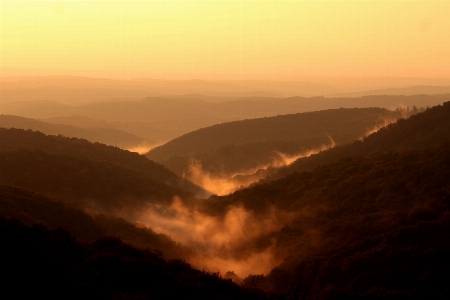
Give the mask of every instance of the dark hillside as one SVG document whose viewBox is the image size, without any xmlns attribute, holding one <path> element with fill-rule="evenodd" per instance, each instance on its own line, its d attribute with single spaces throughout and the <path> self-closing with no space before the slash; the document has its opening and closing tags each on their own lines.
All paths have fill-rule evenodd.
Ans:
<svg viewBox="0 0 450 300">
<path fill-rule="evenodd" d="M 276 173 L 268 178 L 269 180 L 283 177 L 294 172 L 311 171 L 319 165 L 322 165 L 335 162 L 345 157 L 349 157 L 359 155 L 367 155 L 371 153 L 391 151 L 400 151 L 410 149 L 422 149 L 433 146 L 437 146 L 445 139 L 450 137 L 450 102 L 444 102 L 443 106 L 439 105 L 428 109 L 425 112 L 414 115 L 407 119 L 401 119 L 396 122 L 385 127 L 365 138 L 361 141 L 356 141 L 347 145 L 341 145 L 306 158 L 299 159 L 290 165 L 282 168 Z"/>
<path fill-rule="evenodd" d="M 298 215 L 280 230 L 265 237 L 274 244 L 276 254 L 285 257 L 285 262 L 267 276 L 245 278 L 244 282 L 251 286 L 258 280 L 260 288 L 280 298 L 291 297 L 307 297 L 323 299 L 388 299 L 419 299 L 423 298 L 444 299 L 449 296 L 450 280 L 450 265 L 447 258 L 450 247 L 450 143 L 446 141 L 437 147 L 420 150 L 412 150 L 348 158 L 333 164 L 324 165 L 311 172 L 296 173 L 273 182 L 242 190 L 225 197 L 212 197 L 204 202 L 204 211 L 217 215 L 230 206 L 242 205 L 248 210 L 258 214 L 273 208 L 290 212 Z"/>
<path fill-rule="evenodd" d="M 354 109 L 346 109 L 328 110 L 271 117 L 238 121 L 220 124 L 205 128 L 186 134 L 150 151 L 147 156 L 158 161 L 166 159 L 172 156 L 183 156 L 220 148 L 230 144 L 236 144 L 277 140 L 294 140 L 300 137 L 328 134 L 339 144 L 356 136 L 362 136 L 373 127 L 383 123 L 383 118 L 394 118 L 395 114 L 384 109 L 377 108 L 359 109 Z"/>
<path fill-rule="evenodd" d="M 3 277 L 2 286 L 2 293 L 14 298 L 42 297 L 46 299 L 258 299 L 258 296 L 250 291 L 222 278 L 217 274 L 194 269 L 187 263 L 181 260 L 165 261 L 157 251 L 137 249 L 115 237 L 106 237 L 89 244 L 79 244 L 68 232 L 61 229 L 50 230 L 42 226 L 27 227 L 17 221 L 0 218 L 0 235 L 3 241 L 0 253 Z"/>
<path fill-rule="evenodd" d="M 173 188 L 142 173 L 107 161 L 96 161 L 81 157 L 70 156 L 65 154 L 51 154 L 39 151 L 18 150 L 0 152 L 0 184 L 23 187 L 49 195 L 71 200 L 91 203 L 101 209 L 119 208 L 146 203 L 159 202 L 169 203 L 175 195 L 184 196 L 186 192 Z"/>
<path fill-rule="evenodd" d="M 97 214 L 89 215 L 83 210 L 92 211 L 90 207 L 59 201 L 25 189 L 14 187 L 0 185 L 0 217 L 17 219 L 26 225 L 31 226 L 38 224 L 44 225 L 50 229 L 56 229 L 61 228 L 67 231 L 79 241 L 91 243 L 104 236 L 116 236 L 136 247 L 156 249 L 162 252 L 166 258 L 180 258 L 187 259 L 194 253 L 190 249 L 175 242 L 167 236 L 163 234 L 157 234 L 152 229 L 146 228 L 139 228 L 132 224 L 120 218 Z"/>
<path fill-rule="evenodd" d="M 119 148 L 98 143 L 91 143 L 86 140 L 59 136 L 48 136 L 40 132 L 36 132 L 29 130 L 0 128 L 0 152 L 13 151 L 19 149 L 24 149 L 34 151 L 36 150 L 52 154 L 63 154 L 82 159 L 87 159 L 94 162 L 101 162 L 105 161 L 123 168 L 131 169 L 146 176 L 154 181 L 164 184 L 176 189 L 184 189 L 195 192 L 200 188 L 185 180 L 181 179 L 176 175 L 159 164 L 154 162 L 139 154 L 123 150 Z"/>
<path fill-rule="evenodd" d="M 331 146 L 335 143 L 339 144 L 346 143 L 364 136 L 368 132 L 398 119 L 401 115 L 401 111 L 393 112 L 381 108 L 349 109 L 342 109 L 328 110 L 232 122 L 220 124 L 198 130 L 184 135 L 150 151 L 146 156 L 159 162 L 179 175 L 186 174 L 193 159 L 200 163 L 204 171 L 215 174 L 225 174 L 248 173 L 248 170 L 263 168 L 271 165 L 284 164 L 282 155 L 294 157 Z"/>
</svg>

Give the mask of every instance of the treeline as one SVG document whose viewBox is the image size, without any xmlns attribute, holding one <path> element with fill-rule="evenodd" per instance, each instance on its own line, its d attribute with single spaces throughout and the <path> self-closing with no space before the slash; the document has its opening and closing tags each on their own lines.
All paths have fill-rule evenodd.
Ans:
<svg viewBox="0 0 450 300">
<path fill-rule="evenodd" d="M 164 260 L 159 252 L 146 249 L 137 249 L 115 237 L 104 237 L 92 243 L 79 243 L 66 231 L 61 229 L 51 230 L 39 225 L 28 227 L 13 219 L 0 218 L 0 234 L 2 241 L 0 256 L 3 277 L 2 282 L 2 293 L 13 298 L 41 297 L 48 299 L 180 299 L 263 299 L 255 293 L 220 277 L 219 274 L 193 269 L 189 264 L 182 260 Z"/>
</svg>

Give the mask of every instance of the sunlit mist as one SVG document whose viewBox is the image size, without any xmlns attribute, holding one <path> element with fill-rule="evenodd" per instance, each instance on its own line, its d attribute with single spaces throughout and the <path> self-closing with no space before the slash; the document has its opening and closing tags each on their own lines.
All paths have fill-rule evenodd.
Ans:
<svg viewBox="0 0 450 300">
<path fill-rule="evenodd" d="M 250 211 L 245 210 L 242 206 L 235 206 L 229 207 L 223 218 L 207 215 L 199 211 L 197 207 L 188 207 L 176 196 L 170 206 L 153 205 L 136 213 L 138 222 L 152 228 L 157 232 L 165 233 L 174 239 L 196 250 L 198 256 L 192 262 L 196 267 L 224 273 L 231 270 L 235 272 L 240 276 L 246 276 L 251 273 L 256 274 L 266 273 L 281 261 L 271 254 L 271 245 L 261 248 L 252 245 L 252 241 L 279 229 L 294 216 L 286 212 L 277 211 L 273 209 L 264 215 L 256 216 Z"/>
<path fill-rule="evenodd" d="M 151 145 L 147 142 L 144 142 L 140 144 L 130 148 L 126 149 L 127 150 L 131 152 L 135 152 L 140 154 L 144 154 L 148 152 L 154 148 L 158 146 L 159 145 Z"/>
<path fill-rule="evenodd" d="M 280 167 L 288 165 L 301 158 L 307 157 L 333 147 L 337 144 L 335 142 L 329 135 L 330 143 L 307 151 L 303 151 L 294 155 L 290 155 L 276 151 L 277 156 L 270 163 L 251 168 L 234 174 L 213 174 L 203 170 L 201 162 L 194 159 L 191 160 L 187 170 L 184 174 L 184 177 L 212 194 L 221 195 L 226 195 L 234 192 L 239 189 L 246 187 L 264 177 L 254 174 L 260 170 L 266 170 L 270 167 Z"/>
</svg>

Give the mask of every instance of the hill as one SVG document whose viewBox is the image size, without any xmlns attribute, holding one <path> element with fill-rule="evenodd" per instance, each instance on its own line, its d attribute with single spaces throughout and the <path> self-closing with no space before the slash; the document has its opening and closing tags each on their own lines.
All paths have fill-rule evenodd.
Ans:
<svg viewBox="0 0 450 300">
<path fill-rule="evenodd" d="M 310 171 L 321 165 L 335 162 L 346 157 L 360 155 L 366 155 L 377 152 L 396 151 L 400 151 L 410 149 L 422 149 L 433 146 L 438 146 L 445 138 L 450 136 L 450 102 L 444 102 L 443 106 L 439 105 L 428 109 L 425 112 L 414 115 L 407 119 L 400 119 L 396 123 L 390 124 L 360 141 L 356 141 L 347 145 L 340 145 L 332 149 L 304 158 L 299 159 L 288 166 L 282 168 L 277 172 L 270 176 L 268 180 L 283 177 L 294 172 Z"/>
<path fill-rule="evenodd" d="M 15 151 L 0 152 L 0 184 L 22 187 L 46 194 L 76 201 L 88 202 L 104 210 L 115 208 L 124 208 L 128 206 L 142 204 L 148 202 L 170 202 L 175 195 L 183 196 L 187 193 L 171 187 L 140 172 L 105 161 L 94 161 L 81 157 L 76 157 L 63 154 L 51 154 L 38 151 L 19 150 Z"/>
<path fill-rule="evenodd" d="M 138 248 L 149 248 L 161 251 L 166 258 L 172 259 L 176 258 L 189 259 L 195 253 L 190 249 L 170 239 L 167 235 L 156 233 L 150 228 L 139 227 L 122 219 L 110 215 L 102 214 L 86 205 L 65 200 L 57 200 L 36 192 L 22 188 L 0 185 L 0 217 L 16 219 L 28 226 L 39 224 L 53 230 L 62 228 L 67 231 L 80 242 L 87 243 L 91 243 L 100 238 L 107 236 L 114 236 L 119 237 L 124 241 Z"/>
<path fill-rule="evenodd" d="M 446 258 L 450 245 L 450 181 L 450 140 L 437 147 L 347 158 L 332 164 L 323 165 L 311 172 L 295 173 L 279 180 L 245 189 L 223 197 L 214 196 L 204 201 L 203 212 L 220 216 L 234 207 L 242 207 L 255 218 L 260 218 L 268 224 L 278 221 L 278 226 L 267 227 L 255 238 L 245 241 L 245 252 L 239 245 L 229 251 L 236 256 L 252 251 L 263 253 L 268 251 L 276 257 L 282 257 L 285 261 L 265 276 L 255 274 L 244 279 L 244 284 L 263 290 L 277 298 L 298 298 L 343 299 L 358 298 L 365 299 L 386 298 L 397 299 L 430 297 L 436 299 L 445 299 L 449 294 L 450 267 Z M 279 219 L 273 217 L 284 213 L 287 217 Z M 243 233 L 252 229 L 243 227 Z"/>
<path fill-rule="evenodd" d="M 20 149 L 31 151 L 29 155 L 38 155 L 45 156 L 33 151 L 41 151 L 47 153 L 45 157 L 55 159 L 58 157 L 67 162 L 71 160 L 82 161 L 86 163 L 102 165 L 107 168 L 107 164 L 113 165 L 117 172 L 115 176 L 121 176 L 118 170 L 122 170 L 127 173 L 134 172 L 136 179 L 141 173 L 143 177 L 151 179 L 151 182 L 156 182 L 160 185 L 165 185 L 174 191 L 180 192 L 184 189 L 194 192 L 199 192 L 198 188 L 189 182 L 179 177 L 159 164 L 149 160 L 144 156 L 114 147 L 98 143 L 91 143 L 85 140 L 60 136 L 48 136 L 40 132 L 34 132 L 30 130 L 0 128 L 0 152 L 13 151 Z M 27 156 L 23 153 L 22 157 Z"/>
<path fill-rule="evenodd" d="M 369 132 L 383 126 L 400 118 L 405 111 L 398 110 L 394 112 L 379 108 L 357 108 L 347 109 L 342 108 L 333 110 L 327 110 L 224 123 L 205 128 L 186 134 L 150 151 L 146 156 L 162 164 L 180 176 L 185 176 L 192 181 L 208 190 L 218 194 L 228 193 L 233 190 L 225 188 L 222 192 L 217 188 L 221 179 L 226 186 L 231 179 L 230 186 L 236 188 L 247 185 L 256 180 L 247 176 L 258 170 L 281 166 L 289 163 L 300 157 L 309 155 L 331 147 L 364 137 Z M 208 180 L 216 182 L 208 184 Z"/>
<path fill-rule="evenodd" d="M 259 299 L 258 295 L 248 289 L 237 286 L 230 280 L 225 280 L 216 274 L 194 269 L 187 263 L 182 260 L 164 260 L 157 251 L 137 249 L 115 237 L 106 237 L 89 244 L 82 244 L 74 240 L 67 231 L 61 229 L 50 230 L 42 226 L 27 227 L 17 221 L 0 218 L 0 234 L 2 238 L 1 259 L 2 271 L 9 275 L 3 281 L 3 293 L 19 298 L 42 297 L 49 299 L 106 299 L 110 298 L 121 299 L 159 299 L 163 298 L 174 299 L 182 298 L 197 299 Z"/>
<path fill-rule="evenodd" d="M 203 128 L 184 135 L 150 151 L 147 156 L 159 161 L 166 159 L 172 156 L 183 156 L 220 148 L 232 144 L 237 144 L 272 141 L 276 140 L 285 141 L 300 139 L 306 137 L 328 134 L 338 143 L 354 138 L 362 136 L 373 127 L 382 125 L 384 120 L 396 118 L 396 114 L 387 110 L 378 108 L 358 109 L 345 109 L 319 111 L 271 117 L 230 122 Z"/>
<path fill-rule="evenodd" d="M 108 145 L 116 146 L 125 149 L 131 148 L 143 143 L 144 139 L 133 134 L 119 130 L 110 128 L 83 128 L 62 124 L 52 124 L 45 122 L 23 117 L 8 115 L 0 115 L 0 127 L 9 128 L 30 129 L 34 131 L 39 131 L 48 135 L 62 135 L 68 137 L 74 137 L 87 140 L 91 142 L 97 142 Z"/>
</svg>

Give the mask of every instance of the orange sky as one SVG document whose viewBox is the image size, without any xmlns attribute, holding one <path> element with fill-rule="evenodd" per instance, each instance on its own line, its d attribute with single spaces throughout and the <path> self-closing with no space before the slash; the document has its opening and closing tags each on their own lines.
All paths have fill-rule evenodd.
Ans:
<svg viewBox="0 0 450 300">
<path fill-rule="evenodd" d="M 366 1 L 362 0 L 354 1 L 337 0 L 333 1 L 240 1 L 236 0 L 218 1 L 170 1 L 122 1 L 90 0 L 42 1 L 0 0 L 0 76 L 31 75 L 77 75 L 128 79 L 145 77 L 173 79 L 256 79 L 297 80 L 325 76 L 361 76 L 450 78 L 450 1 Z"/>
</svg>

